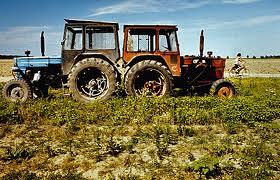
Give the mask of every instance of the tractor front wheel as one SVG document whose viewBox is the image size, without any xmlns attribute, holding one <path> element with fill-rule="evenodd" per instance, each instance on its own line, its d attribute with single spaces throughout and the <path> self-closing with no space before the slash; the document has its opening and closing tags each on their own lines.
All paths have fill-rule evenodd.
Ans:
<svg viewBox="0 0 280 180">
<path fill-rule="evenodd" d="M 216 96 L 223 98 L 231 98 L 237 94 L 235 93 L 237 93 L 235 88 L 232 82 L 228 80 L 224 79 L 220 79 L 220 80 L 215 81 L 210 89 L 210 94 Z"/>
<path fill-rule="evenodd" d="M 68 79 L 69 88 L 74 98 L 78 101 L 88 103 L 94 100 L 107 100 L 112 96 L 116 89 L 116 78 L 114 68 L 107 62 L 101 59 L 97 58 L 89 58 L 81 61 L 76 64 L 72 69 Z"/>
<path fill-rule="evenodd" d="M 126 76 L 125 79 L 125 90 L 128 95 L 133 96 L 137 95 L 152 96 L 168 96 L 172 93 L 173 84 L 172 80 L 173 80 L 172 76 L 168 68 L 161 63 L 153 60 L 146 60 L 140 62 L 136 64 L 128 71 Z"/>
<path fill-rule="evenodd" d="M 6 100 L 14 102 L 19 102 L 23 103 L 24 102 L 28 100 L 26 99 L 32 98 L 32 93 L 30 85 L 25 81 L 23 80 L 14 79 L 9 81 L 5 84 L 5 85 L 2 92 L 3 94 L 3 96 Z"/>
</svg>

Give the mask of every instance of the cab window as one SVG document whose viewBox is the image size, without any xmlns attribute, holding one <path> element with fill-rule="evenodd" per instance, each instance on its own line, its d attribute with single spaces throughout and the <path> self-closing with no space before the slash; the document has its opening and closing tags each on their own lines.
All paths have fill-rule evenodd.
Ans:
<svg viewBox="0 0 280 180">
<path fill-rule="evenodd" d="M 81 50 L 82 48 L 82 28 L 80 27 L 67 27 L 66 30 L 65 38 L 64 49 L 67 50 Z"/>
<path fill-rule="evenodd" d="M 127 51 L 130 52 L 154 52 L 155 50 L 155 44 L 156 30 L 152 29 L 130 29 L 128 33 L 127 46 Z"/>
<path fill-rule="evenodd" d="M 159 33 L 159 50 L 163 52 L 177 52 L 177 46 L 176 35 L 176 31 L 172 30 L 160 30 Z"/>
</svg>

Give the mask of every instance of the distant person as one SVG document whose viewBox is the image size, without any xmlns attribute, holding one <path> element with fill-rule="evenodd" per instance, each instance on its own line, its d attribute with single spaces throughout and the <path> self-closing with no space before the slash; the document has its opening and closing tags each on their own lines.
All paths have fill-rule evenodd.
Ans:
<svg viewBox="0 0 280 180">
<path fill-rule="evenodd" d="M 234 65 L 233 69 L 235 69 L 237 74 L 239 74 L 240 71 L 245 68 L 245 61 L 242 59 L 241 54 L 242 53 L 238 53 L 237 56 L 234 61 Z"/>
</svg>

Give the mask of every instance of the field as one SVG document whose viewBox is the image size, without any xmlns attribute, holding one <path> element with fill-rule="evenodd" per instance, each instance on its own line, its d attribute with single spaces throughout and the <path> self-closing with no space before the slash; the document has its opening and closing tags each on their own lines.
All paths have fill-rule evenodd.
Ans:
<svg viewBox="0 0 280 180">
<path fill-rule="evenodd" d="M 203 97 L 193 96 L 179 96 L 167 98 L 125 97 L 118 96 L 106 102 L 96 102 L 86 105 L 74 101 L 69 97 L 64 97 L 61 91 L 51 90 L 51 98 L 32 100 L 22 105 L 14 103 L 7 103 L 0 96 L 0 179 L 98 179 L 222 179 L 280 179 L 280 78 L 249 78 L 245 79 L 233 79 L 238 89 L 239 94 L 235 99 L 225 100 L 207 96 Z"/>
<path fill-rule="evenodd" d="M 249 68 L 251 72 L 251 73 L 258 74 L 280 74 L 280 59 L 244 59 L 245 63 L 246 62 L 245 66 Z M 227 59 L 226 64 L 226 69 L 228 69 L 234 65 L 234 59 Z"/>
<path fill-rule="evenodd" d="M 12 76 L 11 72 L 11 68 L 13 65 L 13 60 L 4 60 L 0 59 L 0 77 L 7 77 Z"/>
<path fill-rule="evenodd" d="M 246 62 L 246 67 L 248 67 L 250 69 L 251 73 L 258 74 L 280 74 L 280 59 L 244 59 Z M 13 61 L 11 60 L 1 60 L 0 58 L 0 78 L 13 76 L 12 75 L 11 72 L 11 68 L 13 64 Z M 227 69 L 231 68 L 233 65 L 233 59 L 227 59 L 226 64 L 226 72 L 227 74 Z"/>
</svg>

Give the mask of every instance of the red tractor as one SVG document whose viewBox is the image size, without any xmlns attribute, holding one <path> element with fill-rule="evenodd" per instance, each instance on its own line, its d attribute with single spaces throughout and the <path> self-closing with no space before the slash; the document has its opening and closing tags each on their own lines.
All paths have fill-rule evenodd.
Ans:
<svg viewBox="0 0 280 180">
<path fill-rule="evenodd" d="M 203 30 L 201 33 L 200 42 L 200 56 L 181 56 L 177 34 L 177 27 L 168 25 L 124 25 L 124 37 L 123 58 L 125 66 L 128 70 L 125 75 L 125 90 L 128 95 L 148 95 L 159 96 L 170 95 L 174 88 L 182 88 L 194 90 L 205 93 L 206 92 L 223 97 L 231 97 L 235 95 L 236 91 L 233 84 L 229 81 L 224 79 L 225 58 L 217 57 L 212 57 L 212 52 L 208 52 L 208 56 L 203 56 L 204 42 Z"/>
</svg>

